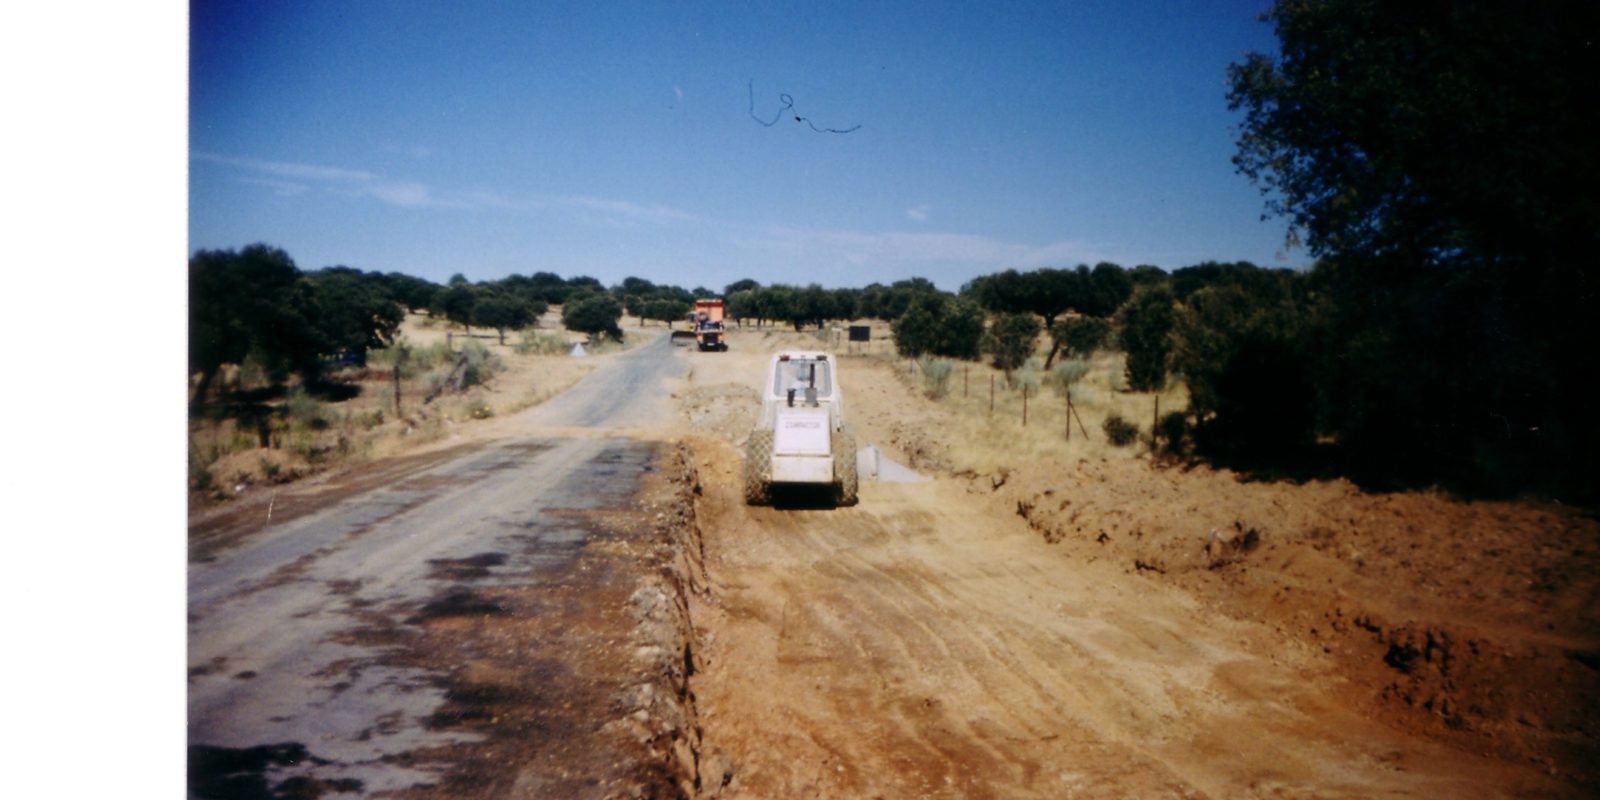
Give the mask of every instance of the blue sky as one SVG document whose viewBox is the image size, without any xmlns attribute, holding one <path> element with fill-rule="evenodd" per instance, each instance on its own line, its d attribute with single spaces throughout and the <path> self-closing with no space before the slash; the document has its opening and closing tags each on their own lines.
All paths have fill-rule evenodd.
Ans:
<svg viewBox="0 0 1600 800">
<path fill-rule="evenodd" d="M 1284 221 L 1261 221 L 1262 197 L 1230 164 L 1237 116 L 1226 109 L 1225 67 L 1248 51 L 1276 49 L 1259 2 L 853 3 L 825 4 L 199 2 L 191 6 L 188 247 L 229 249 L 260 240 L 283 247 L 307 270 L 337 264 L 444 280 L 458 271 L 475 280 L 543 270 L 616 282 L 631 274 L 666 283 L 719 287 L 739 278 L 850 287 L 922 275 L 946 289 L 996 270 L 1110 261 L 1175 268 L 1209 259 L 1302 267 L 1310 258 L 1302 249 L 1284 253 Z"/>
</svg>

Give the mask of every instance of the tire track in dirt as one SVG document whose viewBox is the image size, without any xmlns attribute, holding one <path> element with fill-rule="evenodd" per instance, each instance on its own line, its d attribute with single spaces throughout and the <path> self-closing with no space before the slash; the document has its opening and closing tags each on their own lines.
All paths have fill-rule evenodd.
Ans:
<svg viewBox="0 0 1600 800">
<path fill-rule="evenodd" d="M 902 699 L 891 704 L 901 717 L 900 734 L 921 738 L 923 745 L 932 745 L 944 762 L 956 755 L 945 743 L 952 737 L 931 734 L 927 719 L 937 715 L 936 733 L 949 729 L 971 744 L 964 760 L 976 763 L 973 777 L 967 781 L 969 790 L 994 784 L 987 774 L 1037 776 L 1040 760 L 1021 753 L 1018 744 L 1033 740 L 1051 741 L 1061 738 L 1062 721 L 1074 719 L 1072 700 L 1087 702 L 1090 696 L 1057 679 L 1063 666 L 1046 663 L 1032 647 L 1039 631 L 1010 632 L 986 609 L 968 618 L 926 615 L 914 611 L 968 605 L 989 593 L 987 580 L 961 579 L 950 573 L 936 574 L 912 562 L 897 559 L 883 566 L 843 548 L 837 561 L 818 564 L 819 575 L 833 582 L 858 589 L 855 599 L 873 599 L 863 613 L 851 614 L 829 632 L 839 640 L 860 643 L 886 638 L 906 656 L 874 659 L 877 664 L 945 665 L 935 673 L 944 698 Z M 946 713 L 932 714 L 928 710 L 948 706 L 959 697 L 958 706 L 1005 710 L 1005 718 L 964 720 Z M 809 549 L 826 552 L 841 543 L 815 534 L 800 537 Z M 1065 660 L 1078 670 L 1087 667 L 1085 654 L 1075 651 Z M 980 590 L 963 597 L 956 587 L 975 582 Z M 1142 768 L 1159 773 L 1157 765 L 1147 764 Z M 1011 680 L 995 680 L 998 673 Z M 1030 651 L 1035 657 L 1023 663 Z"/>
<path fill-rule="evenodd" d="M 738 493 L 738 454 L 728 442 L 699 438 L 693 442 L 704 489 L 698 508 L 714 601 L 694 610 L 707 667 L 696 679 L 706 751 L 727 759 L 733 772 L 723 797 L 1025 797 L 1478 796 L 1556 791 L 1535 771 L 1489 762 L 1369 722 L 1340 698 L 1342 681 L 1321 654 L 1276 640 L 1265 627 L 1210 614 L 1185 593 L 1104 565 L 1068 560 L 1012 516 L 996 516 L 954 482 L 864 486 L 862 506 L 833 511 L 745 508 Z"/>
</svg>

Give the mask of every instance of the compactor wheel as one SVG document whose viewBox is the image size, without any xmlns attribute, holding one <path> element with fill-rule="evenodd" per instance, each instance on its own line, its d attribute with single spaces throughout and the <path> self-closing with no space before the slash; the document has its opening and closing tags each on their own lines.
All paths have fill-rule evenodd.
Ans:
<svg viewBox="0 0 1600 800">
<path fill-rule="evenodd" d="M 773 443 L 773 432 L 769 430 L 755 430 L 751 435 L 746 445 L 744 480 L 744 494 L 748 505 L 763 505 L 770 502 Z"/>
<path fill-rule="evenodd" d="M 836 504 L 842 506 L 852 506 L 858 502 L 859 481 L 855 440 L 853 435 L 841 431 L 834 434 L 832 442 L 832 455 L 834 466 L 834 487 Z"/>
</svg>

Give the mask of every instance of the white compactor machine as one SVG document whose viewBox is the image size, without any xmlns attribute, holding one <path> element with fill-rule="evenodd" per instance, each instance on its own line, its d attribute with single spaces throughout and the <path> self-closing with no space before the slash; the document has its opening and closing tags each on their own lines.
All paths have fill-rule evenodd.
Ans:
<svg viewBox="0 0 1600 800">
<path fill-rule="evenodd" d="M 854 437 L 843 429 L 844 408 L 834 359 L 827 352 L 785 351 L 773 356 L 763 388 L 761 418 L 746 444 L 744 492 L 747 503 L 755 505 L 770 503 L 774 484 L 829 485 L 836 505 L 854 505 L 858 499 L 858 472 Z"/>
</svg>

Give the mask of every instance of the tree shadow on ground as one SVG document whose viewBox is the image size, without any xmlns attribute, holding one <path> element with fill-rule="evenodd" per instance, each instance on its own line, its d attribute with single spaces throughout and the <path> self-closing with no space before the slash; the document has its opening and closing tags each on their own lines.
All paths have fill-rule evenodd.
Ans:
<svg viewBox="0 0 1600 800">
<path fill-rule="evenodd" d="M 191 408 L 190 421 L 217 423 L 232 420 L 237 429 L 256 432 L 260 448 L 272 447 L 272 432 L 289 413 L 285 401 L 290 389 L 285 383 L 267 386 L 221 392 L 196 408 Z M 316 381 L 305 386 L 307 395 L 323 402 L 334 403 L 347 401 L 360 396 L 364 388 L 358 383 L 347 383 L 331 381 Z"/>
<path fill-rule="evenodd" d="M 1366 452 L 1331 442 L 1271 447 L 1247 447 L 1217 436 L 1208 436 L 1204 430 L 1197 431 L 1192 454 L 1173 460 L 1187 468 L 1202 464 L 1234 472 L 1242 482 L 1289 482 L 1300 484 L 1316 481 L 1347 480 L 1364 492 L 1379 494 L 1432 490 L 1442 491 L 1459 499 L 1561 498 L 1565 502 L 1583 505 L 1594 504 L 1593 492 L 1565 490 L 1557 483 L 1528 478 L 1534 468 L 1525 466 L 1527 459 L 1486 459 L 1484 463 L 1442 463 L 1436 458 L 1427 460 L 1410 451 Z"/>
</svg>

